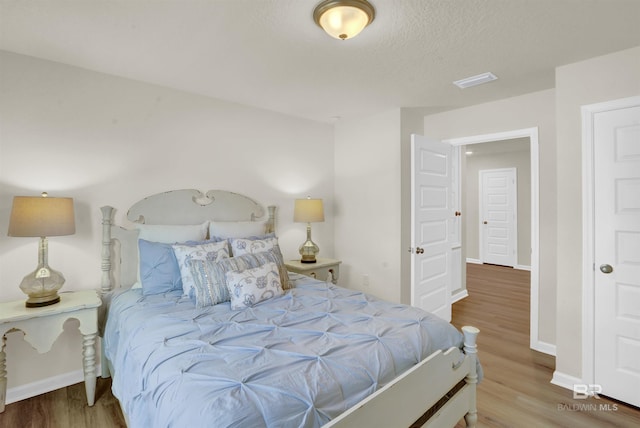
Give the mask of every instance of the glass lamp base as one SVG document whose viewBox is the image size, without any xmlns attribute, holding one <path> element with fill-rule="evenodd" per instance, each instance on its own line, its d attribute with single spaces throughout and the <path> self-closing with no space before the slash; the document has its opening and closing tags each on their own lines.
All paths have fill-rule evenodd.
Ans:
<svg viewBox="0 0 640 428">
<path fill-rule="evenodd" d="M 25 306 L 29 308 L 42 307 L 58 303 L 60 299 L 59 295 L 56 292 L 54 296 L 42 297 L 29 297 L 25 303 Z"/>
<path fill-rule="evenodd" d="M 21 290 L 29 296 L 25 304 L 26 307 L 39 307 L 51 305 L 59 302 L 60 298 L 58 292 L 65 282 L 65 278 L 61 273 L 50 268 L 46 265 L 39 265 L 37 269 L 33 272 L 24 277 L 20 285 Z"/>
<path fill-rule="evenodd" d="M 312 240 L 308 240 L 304 243 L 303 243 L 299 249 L 299 252 L 301 256 L 301 263 L 316 263 L 316 255 L 320 252 L 318 247 Z"/>
<path fill-rule="evenodd" d="M 311 256 L 307 256 L 303 255 L 301 258 L 300 262 L 303 263 L 316 263 L 317 261 L 315 257 L 315 255 Z"/>
<path fill-rule="evenodd" d="M 312 241 L 311 236 L 311 226 L 309 222 L 307 225 L 307 238 L 305 242 L 300 246 L 299 251 L 301 258 L 301 263 L 316 263 L 316 256 L 319 252 L 319 247 Z"/>
</svg>

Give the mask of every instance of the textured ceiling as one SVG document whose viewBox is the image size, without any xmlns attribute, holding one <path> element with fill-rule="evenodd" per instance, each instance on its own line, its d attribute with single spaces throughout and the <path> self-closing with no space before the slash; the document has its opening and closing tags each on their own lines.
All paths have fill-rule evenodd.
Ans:
<svg viewBox="0 0 640 428">
<path fill-rule="evenodd" d="M 0 49 L 302 117 L 329 123 L 337 117 L 357 117 L 396 107 L 422 107 L 435 112 L 554 87 L 554 70 L 557 66 L 640 45 L 640 0 L 370 0 L 376 9 L 376 20 L 353 40 L 341 41 L 329 37 L 313 23 L 312 12 L 319 0 L 0 0 Z M 499 81 L 460 91 L 451 81 L 488 71 L 499 76 Z"/>
</svg>

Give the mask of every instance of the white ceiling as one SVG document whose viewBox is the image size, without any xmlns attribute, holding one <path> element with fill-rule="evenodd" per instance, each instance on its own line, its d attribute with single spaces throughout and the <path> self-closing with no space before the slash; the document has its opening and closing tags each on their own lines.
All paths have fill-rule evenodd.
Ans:
<svg viewBox="0 0 640 428">
<path fill-rule="evenodd" d="M 376 9 L 376 20 L 353 40 L 341 41 L 329 37 L 313 22 L 312 13 L 317 0 L 0 0 L 0 49 L 302 117 L 329 123 L 337 117 L 356 117 L 398 107 L 425 107 L 427 111 L 440 111 L 554 87 L 554 70 L 557 66 L 640 45 L 640 0 L 370 0 Z M 487 71 L 497 74 L 499 81 L 461 91 L 450 82 Z"/>
</svg>

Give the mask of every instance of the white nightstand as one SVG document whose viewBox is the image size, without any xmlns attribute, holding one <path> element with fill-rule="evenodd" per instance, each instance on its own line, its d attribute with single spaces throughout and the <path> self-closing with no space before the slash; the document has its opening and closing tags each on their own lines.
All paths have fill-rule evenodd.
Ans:
<svg viewBox="0 0 640 428">
<path fill-rule="evenodd" d="M 41 354 L 49 351 L 55 341 L 62 332 L 64 323 L 67 319 L 74 318 L 80 322 L 79 329 L 83 336 L 83 358 L 85 385 L 88 405 L 93 406 L 95 399 L 96 380 L 95 357 L 95 343 L 98 330 L 98 308 L 101 304 L 101 300 L 95 290 L 80 291 L 60 293 L 61 301 L 53 305 L 37 308 L 26 308 L 23 300 L 0 303 L 0 334 L 1 338 L 0 347 L 0 413 L 5 410 L 6 390 L 7 386 L 6 355 L 4 351 L 6 344 L 6 334 L 15 330 L 21 330 L 24 334 L 24 339 Z"/>
<path fill-rule="evenodd" d="M 321 280 L 330 281 L 336 285 L 339 278 L 339 266 L 342 262 L 340 260 L 320 258 L 317 258 L 317 263 L 303 263 L 298 260 L 285 261 L 285 265 L 289 271 L 312 277 Z"/>
</svg>

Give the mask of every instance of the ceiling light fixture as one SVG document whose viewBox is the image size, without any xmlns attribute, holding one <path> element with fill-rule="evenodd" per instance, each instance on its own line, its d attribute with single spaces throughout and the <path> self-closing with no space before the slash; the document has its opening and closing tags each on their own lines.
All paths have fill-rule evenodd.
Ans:
<svg viewBox="0 0 640 428">
<path fill-rule="evenodd" d="M 325 0 L 316 6 L 313 14 L 315 22 L 331 36 L 338 39 L 344 40 L 352 38 L 358 34 L 375 19 L 375 10 L 371 4 L 365 0 Z"/>
<path fill-rule="evenodd" d="M 478 75 L 459 80 L 453 82 L 453 84 L 457 86 L 462 89 L 486 83 L 497 80 L 496 76 L 490 72 L 486 72 Z"/>
</svg>

